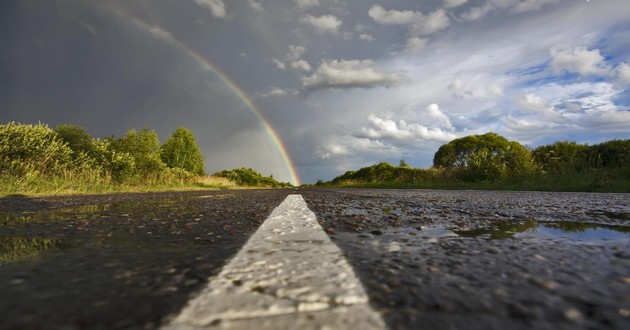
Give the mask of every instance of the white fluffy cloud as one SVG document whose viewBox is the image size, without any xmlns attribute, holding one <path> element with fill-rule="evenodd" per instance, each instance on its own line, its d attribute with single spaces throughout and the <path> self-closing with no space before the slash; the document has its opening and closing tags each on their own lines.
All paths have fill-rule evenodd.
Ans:
<svg viewBox="0 0 630 330">
<path fill-rule="evenodd" d="M 401 119 L 396 121 L 388 118 L 383 118 L 371 113 L 367 118 L 369 126 L 359 128 L 361 129 L 352 135 L 357 138 L 365 138 L 375 140 L 381 140 L 407 142 L 421 140 L 430 141 L 445 142 L 450 141 L 457 137 L 454 133 L 454 128 L 448 116 L 442 112 L 437 104 L 432 104 L 427 107 L 416 114 L 419 122 L 410 122 Z"/>
<path fill-rule="evenodd" d="M 309 25 L 313 27 L 317 33 L 322 34 L 328 33 L 331 34 L 339 34 L 339 28 L 342 24 L 342 21 L 338 18 L 332 15 L 324 15 L 317 17 L 309 14 L 300 18 L 301 23 Z"/>
<path fill-rule="evenodd" d="M 410 52 L 416 52 L 426 47 L 426 46 L 428 42 L 426 39 L 424 39 L 417 37 L 411 37 L 407 39 L 407 43 L 405 51 Z"/>
<path fill-rule="evenodd" d="M 300 59 L 295 61 L 294 60 L 291 64 L 291 67 L 298 70 L 305 71 L 311 71 L 311 67 L 309 63 L 304 60 Z"/>
<path fill-rule="evenodd" d="M 289 52 L 287 55 L 287 59 L 291 61 L 295 61 L 301 58 L 302 55 L 306 52 L 306 48 L 302 46 L 289 45 Z"/>
<path fill-rule="evenodd" d="M 457 99 L 474 98 L 480 98 L 497 97 L 502 95 L 503 91 L 501 87 L 495 84 L 492 84 L 479 86 L 466 83 L 459 79 L 454 81 L 454 82 L 447 86 L 448 91 L 451 92 L 452 96 Z"/>
<path fill-rule="evenodd" d="M 358 138 L 366 138 L 375 140 L 382 139 L 405 141 L 420 140 L 427 140 L 445 142 L 452 140 L 457 137 L 455 134 L 446 131 L 438 127 L 431 128 L 418 123 L 409 123 L 404 120 L 396 121 L 379 117 L 375 115 L 368 116 L 369 127 L 363 127 L 354 136 Z"/>
<path fill-rule="evenodd" d="M 260 12 L 264 11 L 264 9 L 261 3 L 256 1 L 257 0 L 248 0 L 248 5 L 249 3 L 250 7 L 257 11 L 261 11 Z"/>
<path fill-rule="evenodd" d="M 194 0 L 197 4 L 203 7 L 209 8 L 213 16 L 218 18 L 222 18 L 224 19 L 228 17 L 225 4 L 224 4 L 222 0 Z"/>
<path fill-rule="evenodd" d="M 418 11 L 404 10 L 386 10 L 380 5 L 374 5 L 368 10 L 368 15 L 376 22 L 383 25 L 408 25 L 412 34 L 416 36 L 421 35 L 429 35 L 446 28 L 450 25 L 450 20 L 445 10 L 439 9 L 426 15 Z"/>
<path fill-rule="evenodd" d="M 272 62 L 277 68 L 281 70 L 285 70 L 286 68 L 286 64 L 282 61 L 276 58 L 272 58 Z"/>
<path fill-rule="evenodd" d="M 621 81 L 626 83 L 630 83 L 630 65 L 626 63 L 621 63 L 616 68 L 618 76 Z"/>
<path fill-rule="evenodd" d="M 470 8 L 467 12 L 463 13 L 460 17 L 465 20 L 471 21 L 483 18 L 490 13 L 496 11 L 508 11 L 514 13 L 522 13 L 532 11 L 540 10 L 543 6 L 556 3 L 560 0 L 487 0 L 486 2 L 478 6 Z"/>
<path fill-rule="evenodd" d="M 374 62 L 370 60 L 324 60 L 314 73 L 310 76 L 302 78 L 303 87 L 308 90 L 314 90 L 330 88 L 344 89 L 351 88 L 369 88 L 383 86 L 387 87 L 398 84 L 405 80 L 405 76 L 399 73 L 387 72 L 381 71 L 374 67 Z"/>
<path fill-rule="evenodd" d="M 366 33 L 363 33 L 359 35 L 359 39 L 362 40 L 368 41 L 368 42 L 377 40 L 371 35 Z"/>
<path fill-rule="evenodd" d="M 552 60 L 551 66 L 554 70 L 559 71 L 577 72 L 582 75 L 610 76 L 612 73 L 610 65 L 606 61 L 604 57 L 600 53 L 599 49 L 588 50 L 586 47 L 575 47 L 571 48 L 563 47 L 554 47 L 549 50 Z"/>
</svg>

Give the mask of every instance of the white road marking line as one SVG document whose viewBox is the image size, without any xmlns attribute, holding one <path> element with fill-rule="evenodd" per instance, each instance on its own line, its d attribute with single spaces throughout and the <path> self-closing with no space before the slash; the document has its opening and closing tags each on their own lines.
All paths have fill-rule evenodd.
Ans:
<svg viewBox="0 0 630 330">
<path fill-rule="evenodd" d="M 384 329 L 385 325 L 380 316 L 370 308 L 365 290 L 337 246 L 332 242 L 317 222 L 315 214 L 309 209 L 302 196 L 290 195 L 272 213 L 238 253 L 222 270 L 216 278 L 211 278 L 209 283 L 164 329 L 191 329 L 209 327 L 247 329 L 251 328 L 264 329 L 323 329 Z"/>
</svg>

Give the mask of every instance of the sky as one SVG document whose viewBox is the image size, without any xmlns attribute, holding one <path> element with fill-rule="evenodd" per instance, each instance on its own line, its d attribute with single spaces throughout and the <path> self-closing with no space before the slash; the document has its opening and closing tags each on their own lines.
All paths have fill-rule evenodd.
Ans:
<svg viewBox="0 0 630 330">
<path fill-rule="evenodd" d="M 207 172 L 248 166 L 282 181 L 313 184 L 317 179 L 329 180 L 342 173 L 384 161 L 396 164 L 402 159 L 413 167 L 430 168 L 435 151 L 443 144 L 462 136 L 494 132 L 531 147 L 567 140 L 591 144 L 630 137 L 630 7 L 627 0 L 272 0 L 8 0 L 0 2 L 0 122 L 45 123 L 53 127 L 64 122 L 84 126 L 93 136 L 123 135 L 129 129 L 154 128 L 163 142 L 179 125 L 193 130 L 206 159 Z"/>
</svg>

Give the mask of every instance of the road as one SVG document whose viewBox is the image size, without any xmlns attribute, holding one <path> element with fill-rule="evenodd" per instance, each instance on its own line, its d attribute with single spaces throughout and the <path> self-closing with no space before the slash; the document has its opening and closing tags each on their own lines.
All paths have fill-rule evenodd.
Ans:
<svg viewBox="0 0 630 330">
<path fill-rule="evenodd" d="M 0 328 L 187 328 L 192 325 L 213 328 L 246 327 L 305 328 L 326 325 L 339 328 L 365 323 L 374 328 L 554 328 L 630 328 L 630 194 L 608 194 L 395 190 L 239 190 L 36 198 L 0 198 Z"/>
</svg>

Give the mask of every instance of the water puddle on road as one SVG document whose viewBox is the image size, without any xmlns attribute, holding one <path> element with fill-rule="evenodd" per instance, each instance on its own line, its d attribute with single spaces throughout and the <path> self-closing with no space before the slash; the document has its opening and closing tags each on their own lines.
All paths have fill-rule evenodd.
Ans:
<svg viewBox="0 0 630 330">
<path fill-rule="evenodd" d="M 46 251 L 63 251 L 73 249 L 91 247 L 109 248 L 114 247 L 124 251 L 136 251 L 150 247 L 141 246 L 138 235 L 151 236 L 151 229 L 144 228 L 153 221 L 163 221 L 164 214 L 187 214 L 192 220 L 198 212 L 198 208 L 180 202 L 184 199 L 161 199 L 157 201 L 126 201 L 108 204 L 94 204 L 72 207 L 31 211 L 0 212 L 0 265 L 37 257 Z"/>
<path fill-rule="evenodd" d="M 626 240 L 630 241 L 630 227 L 576 222 L 540 222 L 532 220 L 520 221 L 504 222 L 496 224 L 494 228 L 482 228 L 470 230 L 453 230 L 452 232 L 461 237 L 480 237 L 488 239 L 527 238 L 562 238 L 578 242 L 588 242 L 592 243 L 613 241 Z"/>
</svg>

